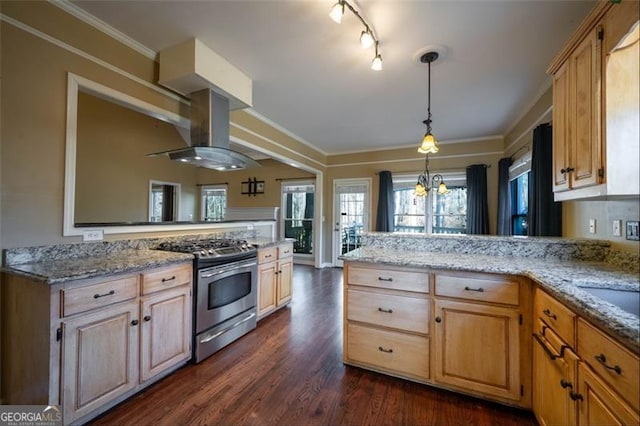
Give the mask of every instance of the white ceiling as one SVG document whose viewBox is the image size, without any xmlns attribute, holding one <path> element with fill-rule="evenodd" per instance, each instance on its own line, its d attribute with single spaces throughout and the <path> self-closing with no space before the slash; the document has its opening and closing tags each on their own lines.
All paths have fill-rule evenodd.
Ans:
<svg viewBox="0 0 640 426">
<path fill-rule="evenodd" d="M 328 154 L 416 145 L 423 135 L 427 104 L 427 66 L 414 61 L 415 53 L 428 46 L 437 46 L 444 55 L 431 66 L 433 134 L 443 142 L 503 135 L 551 84 L 544 70 L 594 4 L 594 1 L 555 1 L 534 0 L 488 1 L 350 0 L 374 29 L 380 41 L 383 69 L 378 73 L 369 69 L 374 49 L 363 50 L 358 43 L 363 27 L 355 16 L 347 12 L 341 25 L 335 24 L 327 15 L 335 0 L 281 1 L 90 1 L 72 1 L 77 6 L 156 52 L 193 37 L 197 38 L 253 79 L 253 110 L 305 141 Z"/>
</svg>

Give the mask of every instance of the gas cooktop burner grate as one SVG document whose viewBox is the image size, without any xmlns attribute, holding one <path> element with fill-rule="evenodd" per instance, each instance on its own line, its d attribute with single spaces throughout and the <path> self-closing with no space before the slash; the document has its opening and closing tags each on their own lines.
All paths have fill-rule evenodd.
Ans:
<svg viewBox="0 0 640 426">
<path fill-rule="evenodd" d="M 212 239 L 210 240 L 204 240 L 180 242 L 166 242 L 159 245 L 156 249 L 167 251 L 187 253 L 193 254 L 198 258 L 208 258 L 230 256 L 236 255 L 242 253 L 246 253 L 257 250 L 251 245 L 244 240 L 224 239 Z"/>
</svg>

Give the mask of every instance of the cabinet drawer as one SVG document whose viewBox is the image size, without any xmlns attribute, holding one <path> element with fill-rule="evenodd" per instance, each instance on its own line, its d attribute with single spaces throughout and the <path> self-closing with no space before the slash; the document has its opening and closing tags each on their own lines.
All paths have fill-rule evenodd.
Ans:
<svg viewBox="0 0 640 426">
<path fill-rule="evenodd" d="M 278 253 L 278 248 L 276 247 L 271 247 L 269 248 L 259 249 L 258 252 L 258 263 L 263 263 L 267 262 L 274 261 L 277 259 Z"/>
<path fill-rule="evenodd" d="M 553 329 L 553 331 L 572 347 L 575 347 L 575 328 L 574 321 L 576 317 L 574 313 L 543 291 L 536 289 L 534 303 L 534 317 L 540 318 Z"/>
<path fill-rule="evenodd" d="M 99 308 L 130 299 L 135 298 L 138 294 L 138 276 L 136 275 L 103 282 L 82 287 L 77 287 L 61 290 L 62 316 L 67 316 Z"/>
<path fill-rule="evenodd" d="M 369 268 L 354 266 L 348 267 L 348 284 L 367 286 L 399 290 L 427 293 L 429 292 L 429 277 L 428 273 L 405 271 L 400 271 L 391 269 Z"/>
<path fill-rule="evenodd" d="M 418 298 L 363 291 L 349 289 L 348 294 L 348 319 L 376 325 L 427 334 L 429 330 L 429 301 L 425 298 Z"/>
<path fill-rule="evenodd" d="M 291 257 L 293 256 L 293 244 L 289 243 L 281 245 L 278 248 L 278 258 L 281 259 Z"/>
<path fill-rule="evenodd" d="M 475 277 L 460 275 L 435 274 L 435 294 L 438 296 L 443 296 L 477 301 L 490 302 L 514 305 L 519 305 L 519 281 L 501 276 L 489 276 Z"/>
<path fill-rule="evenodd" d="M 188 265 L 173 266 L 169 267 L 156 269 L 142 274 L 142 294 L 144 295 L 171 288 L 191 283 L 192 277 L 192 267 L 189 263 Z"/>
<path fill-rule="evenodd" d="M 591 366 L 594 371 L 637 411 L 640 407 L 639 392 L 639 358 L 633 354 L 585 321 L 579 318 L 578 323 L 578 353 L 582 360 Z"/>
<path fill-rule="evenodd" d="M 429 379 L 429 339 L 425 337 L 349 324 L 348 326 L 347 351 L 347 359 L 383 369 L 423 379 Z"/>
</svg>

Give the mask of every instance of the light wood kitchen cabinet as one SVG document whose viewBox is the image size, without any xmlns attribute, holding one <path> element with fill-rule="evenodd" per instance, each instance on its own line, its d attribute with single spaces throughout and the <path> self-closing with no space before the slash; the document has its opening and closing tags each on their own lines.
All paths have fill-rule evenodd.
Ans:
<svg viewBox="0 0 640 426">
<path fill-rule="evenodd" d="M 521 297 L 527 300 L 527 288 L 521 288 L 520 280 L 509 276 L 486 274 L 436 272 L 434 276 L 435 296 L 434 353 L 436 382 L 488 397 L 494 397 L 515 404 L 527 405 L 530 394 L 527 388 L 527 398 L 523 398 L 526 384 L 522 379 L 524 375 L 522 371 L 530 361 L 526 351 L 528 347 L 522 338 L 522 328 L 526 326 L 521 311 Z"/>
<path fill-rule="evenodd" d="M 109 277 L 93 278 L 50 285 L 14 274 L 2 274 L 2 336 L 4 348 L 11 347 L 11 351 L 2 354 L 2 389 L 3 403 L 61 405 L 64 424 L 85 422 L 152 383 L 187 362 L 191 355 L 192 265 L 188 263 Z"/>
<path fill-rule="evenodd" d="M 103 405 L 135 388 L 138 380 L 138 359 L 139 347 L 138 306 L 134 299 L 133 300 L 62 321 L 62 396 L 63 418 L 66 423 L 71 422 L 99 408 Z"/>
<path fill-rule="evenodd" d="M 260 319 L 289 303 L 292 298 L 293 254 L 293 248 L 292 243 L 285 243 L 278 246 L 259 249 L 258 254 L 258 318 Z"/>
<path fill-rule="evenodd" d="M 614 93 L 616 82 L 624 80 L 622 76 L 608 75 L 617 71 L 608 65 L 612 52 L 638 19 L 637 2 L 625 0 L 618 4 L 606 1 L 599 1 L 590 13 L 552 62 L 547 71 L 553 78 L 553 176 L 555 200 L 559 201 L 619 195 L 637 195 L 637 185 L 629 187 L 628 181 L 637 180 L 638 166 L 629 162 L 629 158 L 638 157 L 638 125 L 636 120 L 622 122 L 614 117 L 618 94 Z M 637 117 L 639 109 L 637 95 L 634 101 L 625 103 L 625 117 Z M 627 85 L 620 93 L 638 93 L 637 72 L 630 80 L 635 86 Z M 631 59 L 630 65 L 638 62 L 637 49 L 635 59 Z M 613 167 L 622 161 L 626 167 Z M 623 173 L 613 169 L 624 169 Z"/>
<path fill-rule="evenodd" d="M 140 376 L 141 382 L 145 382 L 180 362 L 189 359 L 191 355 L 190 345 L 191 337 L 191 311 L 192 299 L 190 286 L 183 286 L 169 289 L 152 295 L 143 297 L 141 301 Z"/>
<path fill-rule="evenodd" d="M 534 335 L 534 406 L 534 412 L 541 425 L 558 424 L 600 425 L 605 424 L 638 424 L 640 418 L 639 361 L 638 357 L 603 333 L 583 318 L 578 316 L 548 294 L 538 288 L 535 293 L 534 316 L 538 322 Z"/>
<path fill-rule="evenodd" d="M 534 412 L 539 423 L 544 426 L 549 425 L 570 425 L 577 424 L 578 378 L 578 357 L 575 351 L 575 327 L 576 315 L 552 297 L 538 288 L 534 294 L 534 320 L 535 324 L 533 336 L 533 404 Z"/>
<path fill-rule="evenodd" d="M 640 418 L 637 411 L 635 411 L 627 404 L 588 367 L 584 362 L 580 362 L 579 367 L 579 425 L 583 426 L 598 425 L 636 425 L 640 424 Z"/>
<path fill-rule="evenodd" d="M 346 262 L 344 270 L 344 280 L 346 284 L 344 294 L 344 348 L 343 359 L 345 363 L 382 372 L 388 374 L 426 383 L 430 378 L 430 310 L 431 302 L 428 296 L 430 278 L 428 272 L 370 265 L 354 265 Z"/>
<path fill-rule="evenodd" d="M 517 309 L 463 302 L 435 300 L 435 380 L 440 383 L 458 387 L 485 395 L 509 399 L 516 401 L 521 400 L 520 359 L 520 315 Z"/>
</svg>

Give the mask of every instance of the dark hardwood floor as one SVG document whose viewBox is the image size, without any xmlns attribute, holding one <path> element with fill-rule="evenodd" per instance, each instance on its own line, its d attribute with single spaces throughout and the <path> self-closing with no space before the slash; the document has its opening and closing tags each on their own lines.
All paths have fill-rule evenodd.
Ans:
<svg viewBox="0 0 640 426">
<path fill-rule="evenodd" d="M 342 269 L 317 269 L 297 264 L 294 269 L 294 297 L 291 305 L 258 322 L 258 328 L 198 365 L 188 365 L 121 404 L 94 421 L 96 425 L 116 424 L 121 425 L 353 425 L 535 425 L 536 421 L 531 413 L 494 404 L 423 385 L 344 365 L 342 361 Z"/>
</svg>

